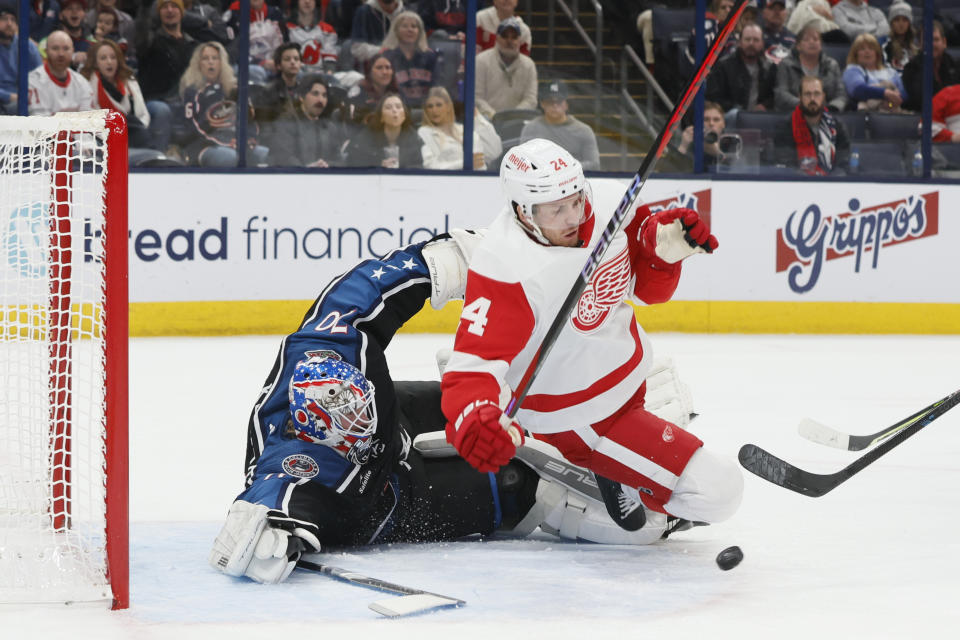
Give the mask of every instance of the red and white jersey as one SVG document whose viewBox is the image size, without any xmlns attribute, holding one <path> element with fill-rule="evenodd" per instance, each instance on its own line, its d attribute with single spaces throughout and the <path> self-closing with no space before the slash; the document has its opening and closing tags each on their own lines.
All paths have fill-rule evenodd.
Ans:
<svg viewBox="0 0 960 640">
<path fill-rule="evenodd" d="M 299 44 L 301 48 L 301 58 L 304 68 L 308 70 L 323 70 L 323 63 L 326 61 L 337 62 L 339 50 L 337 33 L 330 24 L 321 21 L 308 29 L 293 22 L 287 22 L 289 41 Z"/>
<path fill-rule="evenodd" d="M 52 76 L 46 63 L 30 72 L 28 76 L 29 96 L 29 115 L 51 115 L 58 112 L 68 112 L 87 111 L 92 109 L 93 90 L 87 80 L 74 70 L 68 68 L 68 75 L 64 81 Z"/>
<path fill-rule="evenodd" d="M 546 246 L 533 240 L 517 221 L 514 213 L 506 207 L 495 220 L 471 259 L 465 301 L 452 356 L 443 375 L 443 412 L 453 425 L 471 402 L 486 400 L 504 407 L 511 393 L 519 385 L 547 331 L 617 205 L 617 201 L 595 203 L 596 214 L 580 228 L 584 247 L 575 248 Z M 613 414 L 633 396 L 644 381 L 653 358 L 648 340 L 626 299 L 649 303 L 666 301 L 674 293 L 680 276 L 680 263 L 665 269 L 654 267 L 637 238 L 643 212 L 617 234 L 539 372 L 516 417 L 524 428 L 535 433 L 554 433 L 593 424 Z"/>
</svg>

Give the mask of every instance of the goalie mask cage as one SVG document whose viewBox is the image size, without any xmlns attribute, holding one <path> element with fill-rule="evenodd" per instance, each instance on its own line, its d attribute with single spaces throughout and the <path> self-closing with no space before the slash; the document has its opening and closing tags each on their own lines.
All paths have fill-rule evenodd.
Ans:
<svg viewBox="0 0 960 640">
<path fill-rule="evenodd" d="M 0 390 L 0 603 L 108 601 L 114 609 L 128 607 L 127 272 L 127 137 L 123 116 L 105 110 L 45 117 L 0 117 Z"/>
</svg>

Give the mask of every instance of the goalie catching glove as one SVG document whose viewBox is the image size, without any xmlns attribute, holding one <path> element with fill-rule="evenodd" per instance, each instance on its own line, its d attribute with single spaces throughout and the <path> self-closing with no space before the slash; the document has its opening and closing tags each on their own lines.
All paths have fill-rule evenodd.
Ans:
<svg viewBox="0 0 960 640">
<path fill-rule="evenodd" d="M 711 234 L 709 228 L 696 211 L 685 208 L 673 208 L 650 214 L 642 223 L 639 240 L 648 254 L 654 255 L 666 264 L 675 264 L 696 253 L 712 253 L 719 245 L 716 237 Z M 637 210 L 638 215 L 643 208 Z"/>
<path fill-rule="evenodd" d="M 282 582 L 290 575 L 304 550 L 309 549 L 320 552 L 320 543 L 316 537 L 304 528 L 293 526 L 291 530 L 273 526 L 269 519 L 269 515 L 282 516 L 285 522 L 292 522 L 283 513 L 269 510 L 265 505 L 238 500 L 232 505 L 223 528 L 216 539 L 208 561 L 216 569 L 234 577 L 246 576 L 257 582 L 271 584 Z"/>
<path fill-rule="evenodd" d="M 514 421 L 508 423 L 505 414 L 498 406 L 488 401 L 478 401 L 468 405 L 454 424 L 447 424 L 447 439 L 464 459 L 481 472 L 495 472 L 501 467 L 507 464 L 516 453 L 516 448 L 524 443 L 522 431 L 518 424 Z"/>
</svg>

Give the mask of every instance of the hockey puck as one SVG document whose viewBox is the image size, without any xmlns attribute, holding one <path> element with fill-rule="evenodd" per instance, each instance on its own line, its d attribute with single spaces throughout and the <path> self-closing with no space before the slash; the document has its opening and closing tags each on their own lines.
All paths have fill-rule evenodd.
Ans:
<svg viewBox="0 0 960 640">
<path fill-rule="evenodd" d="M 737 546 L 732 546 L 723 550 L 717 555 L 716 562 L 719 568 L 724 571 L 727 571 L 737 566 L 743 560 L 743 551 Z"/>
</svg>

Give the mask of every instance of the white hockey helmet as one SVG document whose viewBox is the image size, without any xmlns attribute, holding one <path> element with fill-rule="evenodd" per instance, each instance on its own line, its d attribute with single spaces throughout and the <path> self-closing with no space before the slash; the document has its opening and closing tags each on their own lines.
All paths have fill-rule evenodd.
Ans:
<svg viewBox="0 0 960 640">
<path fill-rule="evenodd" d="M 544 235 L 540 225 L 534 220 L 534 206 L 557 201 L 578 193 L 582 194 L 580 225 L 590 217 L 591 211 L 588 201 L 590 196 L 589 185 L 585 179 L 581 163 L 562 147 L 550 141 L 538 138 L 530 140 L 507 151 L 501 163 L 500 178 L 503 191 L 508 203 L 517 214 L 519 219 L 529 225 L 536 236 L 546 244 L 551 244 Z"/>
</svg>

